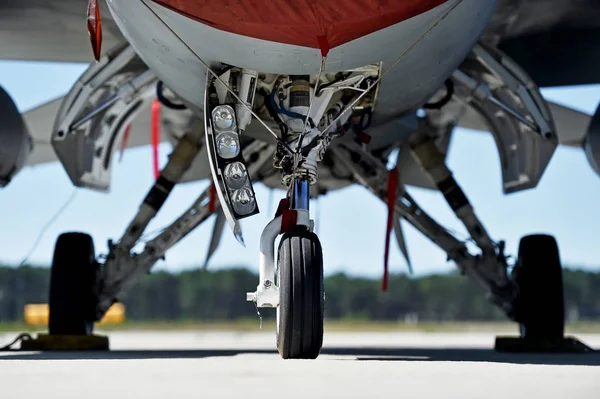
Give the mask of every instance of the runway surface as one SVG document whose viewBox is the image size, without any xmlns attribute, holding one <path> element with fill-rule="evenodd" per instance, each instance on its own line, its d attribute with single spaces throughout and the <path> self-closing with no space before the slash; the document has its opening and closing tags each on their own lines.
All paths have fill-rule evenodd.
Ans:
<svg viewBox="0 0 600 399">
<path fill-rule="evenodd" d="M 567 399 L 600 398 L 600 354 L 541 355 L 503 354 L 493 352 L 494 334 L 480 333 L 326 333 L 322 355 L 316 360 L 282 360 L 274 348 L 275 338 L 272 332 L 246 333 L 217 332 L 110 332 L 112 350 L 108 352 L 47 353 L 29 352 L 0 352 L 0 399 L 33 398 L 140 398 L 182 399 L 187 398 L 310 398 L 462 398 L 490 399 L 495 398 Z M 577 337 L 596 349 L 600 349 L 600 335 L 581 335 Z M 10 341 L 16 334 L 0 334 L 0 344 Z"/>
</svg>

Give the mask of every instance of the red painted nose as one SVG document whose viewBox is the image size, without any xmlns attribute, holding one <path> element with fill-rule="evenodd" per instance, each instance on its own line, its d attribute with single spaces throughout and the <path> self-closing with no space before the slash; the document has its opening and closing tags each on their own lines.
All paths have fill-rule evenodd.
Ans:
<svg viewBox="0 0 600 399">
<path fill-rule="evenodd" d="M 157 3 L 179 13 L 215 28 L 249 37 L 275 42 L 315 48 L 323 48 L 318 37 L 325 37 L 330 48 L 332 48 L 426 12 L 444 3 L 449 0 L 254 0 L 250 1 L 228 0 L 152 0 Z"/>
</svg>

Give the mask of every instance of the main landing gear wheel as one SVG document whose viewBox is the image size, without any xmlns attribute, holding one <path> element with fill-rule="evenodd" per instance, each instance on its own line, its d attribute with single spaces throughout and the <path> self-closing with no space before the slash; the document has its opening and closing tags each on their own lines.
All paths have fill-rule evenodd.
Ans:
<svg viewBox="0 0 600 399">
<path fill-rule="evenodd" d="M 56 243 L 51 271 L 49 299 L 49 335 L 92 335 L 95 317 L 96 297 L 95 293 L 99 266 L 95 258 L 95 251 L 92 238 L 88 234 L 70 232 L 60 235 Z"/>
<path fill-rule="evenodd" d="M 278 258 L 278 284 L 280 292 L 280 303 L 277 309 L 277 346 L 282 359 L 314 359 L 318 357 L 323 343 L 323 329 L 324 307 L 323 264 L 322 248 L 318 237 L 313 233 L 301 228 L 284 234 L 279 245 Z"/>
<path fill-rule="evenodd" d="M 506 337 L 496 337 L 496 350 L 503 352 L 534 353 L 578 353 L 594 351 L 576 338 L 564 336 L 564 304 L 562 270 L 557 242 L 552 236 L 544 235 L 531 235 L 522 238 L 519 247 L 518 259 L 513 272 L 513 278 L 518 290 L 514 308 L 514 318 L 519 324 L 521 334 L 520 338 Z"/>
<path fill-rule="evenodd" d="M 557 243 L 553 236 L 543 235 L 531 235 L 522 238 L 519 247 L 518 259 L 514 271 L 514 280 L 517 285 L 518 293 L 516 304 L 516 318 L 519 323 L 522 337 L 526 339 L 562 339 L 564 334 L 564 306 L 562 270 Z"/>
</svg>

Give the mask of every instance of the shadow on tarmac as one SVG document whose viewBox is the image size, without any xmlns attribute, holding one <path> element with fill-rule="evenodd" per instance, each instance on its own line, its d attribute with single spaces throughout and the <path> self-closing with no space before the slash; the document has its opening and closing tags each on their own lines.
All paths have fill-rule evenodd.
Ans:
<svg viewBox="0 0 600 399">
<path fill-rule="evenodd" d="M 344 361 L 369 361 L 374 362 L 393 361 L 473 362 L 549 365 L 569 365 L 600 366 L 600 351 L 576 354 L 572 353 L 565 354 L 499 353 L 489 349 L 459 348 L 446 349 L 409 347 L 387 348 L 363 347 L 359 348 L 341 347 L 326 347 L 321 351 L 321 355 L 318 360 L 323 361 L 339 360 Z M 160 359 L 199 359 L 215 357 L 231 357 L 241 355 L 267 355 L 275 357 L 279 357 L 277 350 L 255 349 L 222 349 L 212 350 L 119 350 L 91 352 L 72 352 L 68 351 L 42 352 L 22 352 L 17 350 L 0 352 L 0 362 L 14 360 L 107 360 Z"/>
</svg>

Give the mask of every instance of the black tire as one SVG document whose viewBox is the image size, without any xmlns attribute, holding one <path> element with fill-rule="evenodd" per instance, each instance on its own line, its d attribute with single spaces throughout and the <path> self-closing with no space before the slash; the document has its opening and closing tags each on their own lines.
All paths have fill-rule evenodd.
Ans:
<svg viewBox="0 0 600 399">
<path fill-rule="evenodd" d="M 281 240 L 278 253 L 278 282 L 280 293 L 280 304 L 277 310 L 277 347 L 283 359 L 316 359 L 321 351 L 323 340 L 324 298 L 322 248 L 318 236 L 301 228 L 284 235 Z"/>
<path fill-rule="evenodd" d="M 49 335 L 92 335 L 94 326 L 96 299 L 96 286 L 99 266 L 95 258 L 95 251 L 92 238 L 86 234 L 73 232 L 60 235 L 56 241 L 50 279 L 49 302 Z"/>
<path fill-rule="evenodd" d="M 564 337 L 564 302 L 562 270 L 557 242 L 554 237 L 547 235 L 532 235 L 521 238 L 519 248 L 518 259 L 513 276 L 519 290 L 515 306 L 516 321 L 520 323 L 520 329 L 522 337 L 535 339 L 560 338 Z"/>
</svg>

